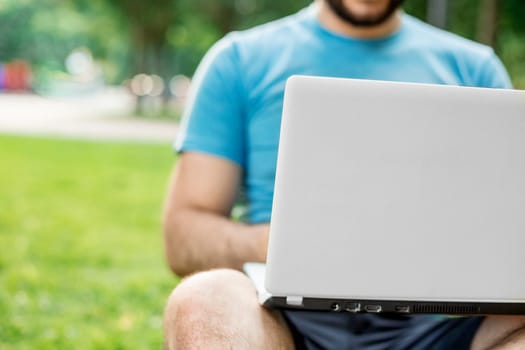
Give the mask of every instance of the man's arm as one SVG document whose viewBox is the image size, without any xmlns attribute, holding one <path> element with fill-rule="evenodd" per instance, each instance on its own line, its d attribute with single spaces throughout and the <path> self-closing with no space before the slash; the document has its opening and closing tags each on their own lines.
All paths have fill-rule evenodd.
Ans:
<svg viewBox="0 0 525 350">
<path fill-rule="evenodd" d="M 215 268 L 227 268 L 240 269 L 245 261 L 265 261 L 266 255 L 268 232 L 268 225 L 250 225 L 231 221 L 230 212 L 237 195 L 242 172 L 239 166 L 225 159 L 200 153 L 187 152 L 181 155 L 173 172 L 166 202 L 163 222 L 166 256 L 170 267 L 177 274 L 183 276 L 199 271 Z"/>
</svg>

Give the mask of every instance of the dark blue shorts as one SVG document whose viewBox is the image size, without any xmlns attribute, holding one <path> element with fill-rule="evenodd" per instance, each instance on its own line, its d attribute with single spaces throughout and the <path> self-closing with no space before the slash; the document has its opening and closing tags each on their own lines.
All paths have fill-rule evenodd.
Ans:
<svg viewBox="0 0 525 350">
<path fill-rule="evenodd" d="M 297 350 L 329 349 L 384 350 L 468 350 L 475 334 L 483 319 L 482 317 L 448 318 L 442 316 L 424 315 L 353 314 L 344 313 L 296 311 L 286 310 L 281 312 L 291 329 Z"/>
</svg>

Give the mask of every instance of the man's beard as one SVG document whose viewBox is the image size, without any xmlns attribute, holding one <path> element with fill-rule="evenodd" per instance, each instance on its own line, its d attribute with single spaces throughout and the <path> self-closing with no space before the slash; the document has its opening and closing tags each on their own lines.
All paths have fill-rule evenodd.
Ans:
<svg viewBox="0 0 525 350">
<path fill-rule="evenodd" d="M 404 0 L 391 0 L 385 11 L 380 14 L 376 16 L 365 18 L 356 15 L 347 9 L 344 5 L 342 0 L 325 0 L 338 17 L 346 22 L 351 24 L 357 27 L 371 27 L 379 25 L 383 23 L 390 18 L 393 14 L 400 6 Z"/>
</svg>

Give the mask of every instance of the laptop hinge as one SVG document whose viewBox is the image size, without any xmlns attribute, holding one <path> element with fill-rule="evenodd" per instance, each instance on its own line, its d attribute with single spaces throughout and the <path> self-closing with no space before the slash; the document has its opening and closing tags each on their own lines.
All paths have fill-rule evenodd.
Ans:
<svg viewBox="0 0 525 350">
<path fill-rule="evenodd" d="M 286 299 L 286 303 L 287 305 L 296 306 L 302 306 L 303 304 L 303 297 L 299 296 L 287 296 Z"/>
</svg>

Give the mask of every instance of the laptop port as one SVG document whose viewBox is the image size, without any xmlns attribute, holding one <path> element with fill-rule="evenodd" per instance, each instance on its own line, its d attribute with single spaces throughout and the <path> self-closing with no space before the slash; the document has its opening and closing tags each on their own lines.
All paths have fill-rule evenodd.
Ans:
<svg viewBox="0 0 525 350">
<path fill-rule="evenodd" d="M 361 307 L 360 303 L 350 303 L 346 306 L 345 311 L 349 312 L 356 313 L 361 311 Z"/>
<path fill-rule="evenodd" d="M 399 305 L 395 306 L 395 311 L 401 313 L 409 313 L 410 311 L 410 306 L 406 305 Z"/>
<path fill-rule="evenodd" d="M 338 303 L 333 303 L 331 306 L 331 310 L 333 311 L 337 311 L 336 312 L 341 310 L 340 304 Z"/>
<path fill-rule="evenodd" d="M 366 312 L 373 313 L 378 313 L 382 311 L 382 309 L 381 305 L 365 305 L 364 309 Z"/>
</svg>

